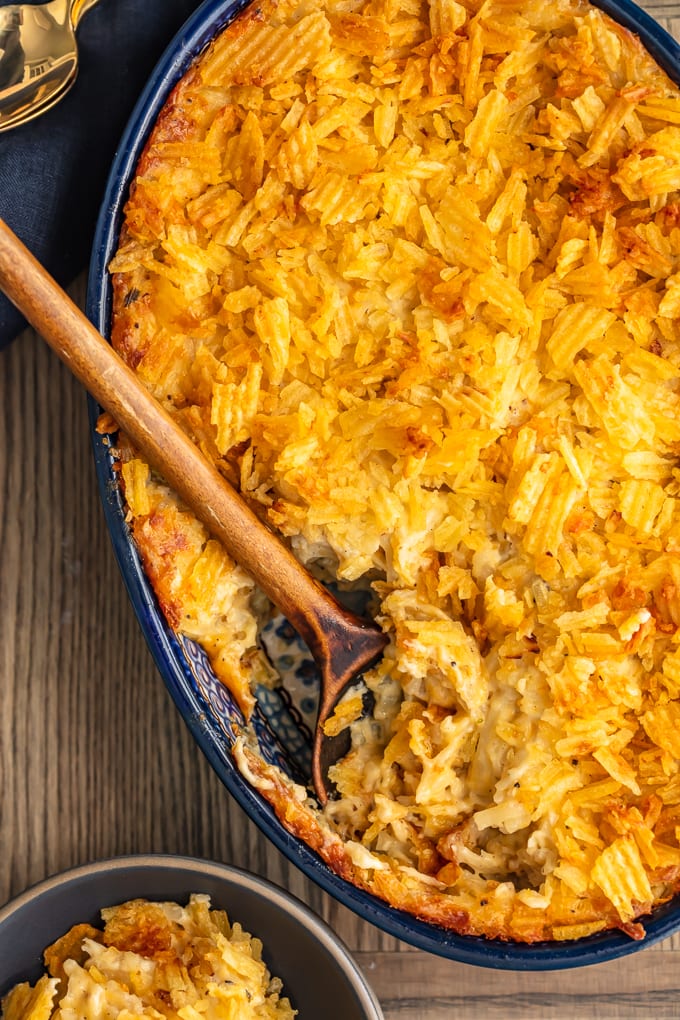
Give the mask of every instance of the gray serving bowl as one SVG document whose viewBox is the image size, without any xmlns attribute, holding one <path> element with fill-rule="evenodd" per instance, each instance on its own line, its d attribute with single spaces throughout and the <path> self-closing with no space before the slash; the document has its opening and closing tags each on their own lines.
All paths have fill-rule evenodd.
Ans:
<svg viewBox="0 0 680 1020">
<path fill-rule="evenodd" d="M 137 856 L 111 859 L 78 867 L 43 881 L 0 909 L 0 998 L 18 981 L 35 981 L 43 974 L 42 951 L 76 923 L 100 923 L 99 910 L 135 898 L 186 903 L 192 893 L 210 894 L 213 907 L 226 910 L 231 922 L 239 921 L 243 928 L 262 941 L 264 958 L 272 974 L 282 979 L 286 995 L 302 1020 L 384 1020 L 379 1004 L 346 947 L 323 921 L 297 899 L 267 881 L 233 867 L 187 857 L 164 855 Z"/>
</svg>

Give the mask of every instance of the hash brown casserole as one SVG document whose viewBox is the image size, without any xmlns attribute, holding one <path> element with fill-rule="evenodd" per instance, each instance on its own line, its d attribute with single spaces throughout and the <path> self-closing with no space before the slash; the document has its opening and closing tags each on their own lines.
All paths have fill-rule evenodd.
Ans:
<svg viewBox="0 0 680 1020">
<path fill-rule="evenodd" d="M 103 930 L 88 924 L 78 924 L 44 951 L 44 961 L 48 972 L 31 987 L 26 981 L 15 985 L 0 1004 L 1 1020 L 111 1020 L 116 1017 L 196 1020 L 205 1016 L 227 1020 L 293 1020 L 297 1013 L 281 995 L 281 980 L 272 978 L 262 958 L 262 944 L 235 923 L 231 925 L 225 911 L 211 909 L 209 896 L 194 893 L 185 907 L 171 902 L 158 903 L 137 899 L 102 910 Z"/>
<path fill-rule="evenodd" d="M 151 391 L 310 569 L 371 592 L 375 614 L 390 640 L 384 659 L 366 678 L 376 709 L 364 719 L 357 694 L 340 705 L 329 726 L 351 728 L 352 750 L 332 771 L 340 795 L 321 812 L 307 792 L 261 760 L 246 731 L 233 750 L 238 762 L 290 831 L 313 847 L 339 874 L 397 907 L 459 932 L 523 941 L 576 939 L 613 926 L 642 938 L 641 918 L 680 886 L 680 94 L 633 35 L 583 0 L 267 0 L 248 8 L 200 57 L 168 99 L 137 168 L 115 257 L 112 342 Z M 266 609 L 260 592 L 121 437 L 119 449 L 130 527 L 170 625 L 203 643 L 213 667 L 249 717 L 255 684 L 272 673 L 256 639 Z"/>
</svg>

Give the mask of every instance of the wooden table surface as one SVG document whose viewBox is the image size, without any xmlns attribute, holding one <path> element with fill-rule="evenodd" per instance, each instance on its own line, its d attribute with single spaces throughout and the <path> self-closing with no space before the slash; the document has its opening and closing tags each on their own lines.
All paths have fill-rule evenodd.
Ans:
<svg viewBox="0 0 680 1020">
<path fill-rule="evenodd" d="M 419 951 L 385 935 L 324 894 L 269 843 L 228 794 L 192 740 L 153 663 L 129 603 L 104 524 L 91 453 L 84 393 L 39 337 L 28 329 L 0 358 L 0 904 L 46 876 L 87 861 L 127 853 L 160 851 L 192 855 L 235 864 L 260 874 L 295 893 L 321 915 L 350 946 L 380 1000 L 387 1020 L 467 1020 L 485 1018 L 558 1020 L 680 1017 L 680 937 L 676 936 L 622 960 L 574 971 L 525 974 L 474 968 Z M 680 40 L 680 0 L 647 0 L 646 8 Z M 82 300 L 82 282 L 72 292 Z"/>
</svg>

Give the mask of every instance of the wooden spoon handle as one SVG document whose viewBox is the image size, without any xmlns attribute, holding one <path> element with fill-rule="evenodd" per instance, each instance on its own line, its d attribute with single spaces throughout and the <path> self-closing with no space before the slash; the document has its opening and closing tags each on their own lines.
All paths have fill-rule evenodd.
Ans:
<svg viewBox="0 0 680 1020">
<path fill-rule="evenodd" d="M 344 666 L 338 661 L 341 673 L 358 670 L 383 647 L 382 635 L 373 627 L 344 610 L 321 585 L 317 583 L 204 456 L 25 247 L 0 218 L 0 287 L 96 400 L 106 409 L 158 472 L 222 543 L 231 556 L 248 572 L 303 637 L 323 671 L 341 645 L 341 660 L 351 653 Z M 348 628 L 357 636 L 348 638 Z M 365 654 L 359 646 L 366 642 Z"/>
</svg>

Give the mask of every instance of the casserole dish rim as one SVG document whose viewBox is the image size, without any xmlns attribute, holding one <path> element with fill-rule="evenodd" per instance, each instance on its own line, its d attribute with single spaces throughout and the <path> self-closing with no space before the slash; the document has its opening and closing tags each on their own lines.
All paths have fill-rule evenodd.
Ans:
<svg viewBox="0 0 680 1020">
<path fill-rule="evenodd" d="M 647 935 L 639 942 L 617 930 L 609 930 L 572 942 L 521 943 L 457 934 L 394 908 L 339 877 L 307 845 L 292 837 L 278 820 L 274 812 L 240 774 L 216 725 L 210 725 L 209 708 L 193 687 L 190 669 L 180 643 L 164 620 L 127 529 L 120 492 L 114 475 L 109 441 L 94 429 L 101 410 L 89 397 L 90 426 L 98 481 L 111 542 L 131 601 L 153 657 L 174 702 L 197 743 L 225 786 L 269 840 L 322 889 L 376 927 L 418 948 L 460 962 L 501 969 L 542 971 L 579 967 L 612 960 L 666 938 L 680 926 L 680 898 L 657 907 L 645 922 Z M 116 247 L 128 188 L 142 151 L 167 98 L 189 66 L 219 31 L 249 6 L 247 0 L 205 0 L 164 52 L 136 105 L 120 143 L 109 176 L 96 230 L 88 282 L 87 315 L 103 335 L 109 337 L 112 289 L 106 267 Z M 668 76 L 680 86 L 680 45 L 647 13 L 630 0 L 593 0 L 593 4 L 636 35 Z"/>
</svg>

